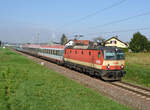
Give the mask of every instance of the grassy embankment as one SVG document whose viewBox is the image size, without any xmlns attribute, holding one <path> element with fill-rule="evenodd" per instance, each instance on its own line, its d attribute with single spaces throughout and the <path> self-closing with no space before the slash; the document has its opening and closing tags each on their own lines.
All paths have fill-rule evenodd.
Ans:
<svg viewBox="0 0 150 110">
<path fill-rule="evenodd" d="M 126 67 L 127 73 L 123 79 L 124 80 L 135 83 L 146 86 L 146 87 L 150 87 L 150 53 L 126 53 Z"/>
<path fill-rule="evenodd" d="M 114 110 L 112 109 L 119 110 L 126 110 L 130 109 L 113 101 L 88 88 L 86 88 L 75 82 L 65 77 L 60 74 L 46 68 L 30 60 L 25 57 L 10 51 L 11 50 L 0 48 L 0 110 Z"/>
</svg>

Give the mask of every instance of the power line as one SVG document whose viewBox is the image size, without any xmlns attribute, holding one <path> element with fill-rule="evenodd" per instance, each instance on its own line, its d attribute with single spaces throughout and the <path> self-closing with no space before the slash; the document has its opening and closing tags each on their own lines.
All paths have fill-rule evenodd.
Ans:
<svg viewBox="0 0 150 110">
<path fill-rule="evenodd" d="M 98 10 L 94 12 L 82 17 L 67 24 L 64 24 L 62 27 L 63 27 L 67 25 L 71 24 L 82 21 L 91 17 L 97 15 L 97 14 L 110 9 L 115 7 L 125 2 L 126 1 L 128 0 L 122 0 L 120 1 L 115 3 L 111 5 L 100 10 Z M 61 28 L 61 27 L 60 27 L 60 28 Z"/>
<path fill-rule="evenodd" d="M 132 19 L 143 16 L 149 15 L 150 13 L 150 12 L 146 12 L 144 13 L 143 13 L 132 16 L 118 20 L 113 21 L 100 25 L 98 25 L 93 27 L 89 27 L 86 29 L 94 29 L 100 27 L 102 27 L 110 25 L 115 24 L 126 21 Z M 85 34 L 87 35 L 91 34 L 90 32 L 89 34 Z M 72 33 L 75 34 L 75 33 L 76 32 Z M 93 33 L 92 32 L 92 34 L 93 34 Z"/>
<path fill-rule="evenodd" d="M 132 16 L 122 19 L 114 21 L 109 22 L 104 24 L 95 26 L 93 27 L 88 27 L 94 29 L 102 26 L 106 26 L 119 23 L 122 22 L 132 19 L 143 16 L 149 15 L 150 13 L 150 12 L 145 12 L 147 13 L 143 13 Z"/>
<path fill-rule="evenodd" d="M 140 28 L 132 29 L 120 30 L 111 31 L 103 32 L 98 32 L 102 34 L 111 33 L 115 33 L 124 32 L 137 31 L 146 30 L 150 30 L 150 27 L 146 27 L 144 28 Z M 97 33 L 90 33 L 86 34 L 83 35 L 90 35 L 95 34 Z"/>
<path fill-rule="evenodd" d="M 117 6 L 121 4 L 126 1 L 128 0 L 122 0 L 109 6 L 97 11 L 87 15 L 75 21 L 79 21 L 78 22 L 89 18 L 93 16 L 98 14 L 99 13 L 107 10 Z"/>
<path fill-rule="evenodd" d="M 88 27 L 91 29 L 92 28 L 93 29 L 97 28 L 101 26 L 101 27 L 104 26 L 102 27 L 106 26 L 119 23 L 129 20 L 134 19 L 138 17 L 145 16 L 150 14 L 150 12 L 147 12 L 143 13 L 132 16 L 127 17 L 122 19 L 109 22 L 101 25 L 97 25 L 93 27 Z M 110 7 L 111 9 L 111 6 L 113 7 L 115 6 L 112 5 L 109 7 L 105 8 L 103 9 L 90 14 L 75 21 L 80 21 L 81 19 L 81 21 L 95 15 L 102 11 L 108 10 L 107 9 L 107 8 L 109 9 Z M 136 29 L 122 30 L 117 31 L 105 32 L 101 32 L 104 33 L 110 33 L 125 32 L 137 30 L 147 30 L 150 28 L 139 28 L 141 29 Z M 120 1 L 120 3 L 118 1 L 118 5 L 122 3 L 126 1 L 127 0 L 124 0 Z M 88 35 L 90 34 L 85 34 Z"/>
<path fill-rule="evenodd" d="M 113 21 L 100 25 L 98 25 L 93 27 L 89 27 L 86 29 L 94 29 L 100 27 L 102 27 L 110 25 L 115 24 L 126 21 L 132 19 L 137 18 L 143 16 L 149 15 L 150 13 L 150 12 L 147 12 L 143 13 L 132 16 L 118 20 Z M 75 34 L 75 33 L 76 32 L 72 33 Z"/>
</svg>

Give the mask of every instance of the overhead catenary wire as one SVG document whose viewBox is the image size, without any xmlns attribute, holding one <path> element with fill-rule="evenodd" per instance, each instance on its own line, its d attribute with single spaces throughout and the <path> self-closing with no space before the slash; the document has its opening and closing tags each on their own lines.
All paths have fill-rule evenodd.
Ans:
<svg viewBox="0 0 150 110">
<path fill-rule="evenodd" d="M 93 29 L 103 26 L 106 26 L 119 23 L 132 19 L 134 19 L 138 17 L 145 16 L 150 14 L 150 12 L 146 12 L 144 13 L 138 14 L 133 16 L 127 17 L 122 19 L 109 22 L 101 25 L 98 25 L 91 27 L 88 28 Z"/>
<path fill-rule="evenodd" d="M 146 30 L 150 30 L 150 27 L 145 27 L 143 28 L 135 28 L 131 29 L 119 30 L 109 31 L 101 32 L 97 32 L 100 34 L 105 34 L 118 33 L 125 32 L 138 31 Z M 87 33 L 88 34 L 83 34 L 86 35 L 93 35 L 97 33 Z"/>
<path fill-rule="evenodd" d="M 68 25 L 72 25 L 74 23 L 78 23 L 86 19 L 90 19 L 89 18 L 98 14 L 102 12 L 113 8 L 125 2 L 126 1 L 128 0 L 122 0 L 120 1 L 115 3 L 102 9 L 101 9 L 89 14 L 78 19 L 65 24 L 58 28 L 58 29 Z"/>
<path fill-rule="evenodd" d="M 100 27 L 104 27 L 110 25 L 119 23 L 133 19 L 143 16 L 149 15 L 150 13 L 150 12 L 145 12 L 143 13 L 131 16 L 118 20 L 113 21 L 103 24 L 91 27 L 86 28 L 89 29 L 95 29 Z M 71 33 L 74 34 L 78 32 L 76 32 Z M 87 34 L 89 34 L 88 32 Z M 92 34 L 93 34 L 93 33 L 92 32 Z"/>
</svg>

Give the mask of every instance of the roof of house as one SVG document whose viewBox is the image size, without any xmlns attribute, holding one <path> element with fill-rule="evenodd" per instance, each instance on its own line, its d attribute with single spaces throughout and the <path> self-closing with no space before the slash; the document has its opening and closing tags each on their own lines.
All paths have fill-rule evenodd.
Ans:
<svg viewBox="0 0 150 110">
<path fill-rule="evenodd" d="M 73 40 L 75 44 L 76 44 L 79 45 L 77 44 L 85 45 L 89 45 L 90 41 L 91 40 Z"/>
<path fill-rule="evenodd" d="M 128 46 L 128 44 L 120 40 L 119 40 L 117 36 L 113 37 L 112 37 L 106 40 L 105 43 L 113 38 L 115 39 Z"/>
</svg>

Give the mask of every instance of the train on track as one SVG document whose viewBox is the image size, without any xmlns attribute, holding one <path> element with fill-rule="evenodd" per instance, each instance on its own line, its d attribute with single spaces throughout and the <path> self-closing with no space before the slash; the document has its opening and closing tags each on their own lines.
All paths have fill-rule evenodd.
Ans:
<svg viewBox="0 0 150 110">
<path fill-rule="evenodd" d="M 16 47 L 16 50 L 45 59 L 67 67 L 71 69 L 76 70 L 82 72 L 91 76 L 96 76 L 104 80 L 121 80 L 121 79 L 125 74 L 126 73 L 124 69 L 125 67 L 125 56 L 124 51 L 117 47 L 108 47 L 100 45 L 97 45 L 89 41 L 75 40 L 71 42 L 68 42 L 65 46 L 61 45 L 40 45 L 26 44 Z"/>
</svg>

